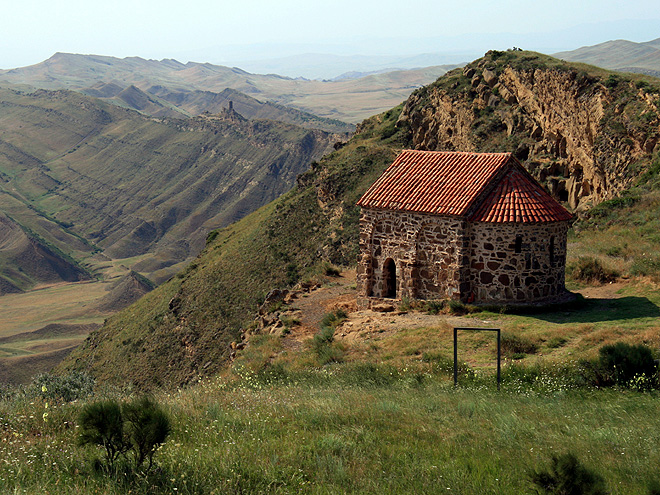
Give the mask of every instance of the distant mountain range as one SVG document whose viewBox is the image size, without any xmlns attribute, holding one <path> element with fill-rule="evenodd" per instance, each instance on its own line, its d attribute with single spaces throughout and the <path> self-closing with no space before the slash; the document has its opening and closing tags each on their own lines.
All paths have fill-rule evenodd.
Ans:
<svg viewBox="0 0 660 495">
<path fill-rule="evenodd" d="M 122 59 L 104 56 L 57 53 L 46 61 L 27 67 L 0 71 L 0 84 L 22 85 L 45 89 L 70 89 L 85 92 L 96 97 L 106 98 L 149 114 L 173 116 L 173 112 L 195 115 L 204 111 L 214 112 L 221 98 L 207 93 L 222 94 L 228 87 L 264 102 L 289 106 L 322 117 L 354 124 L 374 114 L 398 104 L 407 98 L 414 89 L 434 81 L 456 65 L 428 67 L 421 69 L 397 71 L 335 81 L 321 81 L 290 78 L 271 74 L 267 75 L 252 74 L 241 69 L 200 63 L 183 63 L 170 59 L 158 61 L 132 57 Z"/>
<path fill-rule="evenodd" d="M 586 46 L 575 50 L 556 53 L 552 56 L 568 61 L 579 62 L 619 71 L 644 73 L 660 78 L 660 38 L 651 41 L 638 43 L 625 40 L 613 40 L 591 46 Z"/>
</svg>

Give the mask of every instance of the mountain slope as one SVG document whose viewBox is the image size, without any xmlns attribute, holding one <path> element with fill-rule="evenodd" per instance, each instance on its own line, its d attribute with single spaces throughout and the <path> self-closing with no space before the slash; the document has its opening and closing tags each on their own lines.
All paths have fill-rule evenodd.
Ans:
<svg viewBox="0 0 660 495">
<path fill-rule="evenodd" d="M 232 110 L 187 120 L 155 120 L 69 91 L 23 93 L 0 88 L 0 208 L 22 224 L 64 251 L 79 257 L 99 249 L 112 258 L 123 258 L 150 253 L 159 260 L 158 266 L 144 266 L 144 272 L 151 272 L 186 259 L 199 251 L 209 230 L 228 224 L 279 196 L 293 185 L 296 176 L 313 160 L 326 153 L 341 136 L 270 121 L 248 121 Z"/>
<path fill-rule="evenodd" d="M 623 40 L 614 40 L 565 52 L 555 53 L 554 57 L 569 61 L 586 63 L 609 69 L 646 73 L 657 77 L 660 76 L 660 38 L 651 41 L 639 43 Z"/>
<path fill-rule="evenodd" d="M 228 88 L 219 93 L 215 93 L 208 91 L 171 91 L 161 86 L 155 86 L 148 89 L 148 93 L 168 102 L 179 111 L 184 111 L 189 115 L 200 115 L 204 113 L 218 113 L 229 106 L 230 102 L 236 112 L 249 119 L 264 119 L 278 121 L 301 126 L 305 128 L 320 129 L 328 132 L 347 133 L 355 131 L 354 126 L 337 120 L 318 117 L 312 114 L 274 103 L 268 102 L 263 102 L 235 90 Z"/>
<path fill-rule="evenodd" d="M 70 89 L 88 91 L 104 84 L 113 84 L 125 89 L 132 85 L 146 93 L 154 86 L 172 93 L 203 91 L 218 93 L 230 88 L 260 99 L 289 106 L 323 117 L 350 123 L 355 123 L 377 112 L 398 104 L 406 98 L 413 89 L 433 81 L 455 65 L 396 72 L 347 81 L 330 82 L 295 79 L 274 75 L 251 74 L 240 69 L 191 62 L 183 64 L 173 60 L 145 60 L 138 57 L 118 58 L 104 56 L 57 53 L 47 60 L 32 66 L 8 70 L 0 70 L 0 82 L 16 85 L 24 85 L 47 89 Z"/>
<path fill-rule="evenodd" d="M 74 282 L 89 279 L 90 275 L 72 259 L 52 246 L 46 245 L 43 240 L 27 233 L 25 229 L 0 211 L 0 296 L 9 293 L 17 293 L 29 288 L 38 283 Z"/>
<path fill-rule="evenodd" d="M 599 195 L 579 196 L 579 203 L 596 202 L 626 188 L 654 160 L 660 160 L 658 142 L 660 124 L 656 111 L 660 98 L 657 81 L 610 79 L 610 73 L 593 67 L 568 65 L 552 58 L 528 52 L 489 52 L 484 58 L 452 72 L 413 94 L 405 104 L 361 123 L 356 134 L 344 147 L 325 157 L 298 177 L 296 188 L 242 220 L 210 235 L 205 250 L 186 270 L 110 320 L 69 357 L 64 368 L 88 370 L 101 379 L 111 381 L 118 375 L 141 386 L 176 386 L 222 369 L 230 355 L 232 342 L 239 342 L 242 332 L 254 331 L 253 315 L 269 290 L 319 276 L 325 262 L 353 265 L 357 259 L 359 210 L 354 203 L 402 148 L 513 151 L 523 163 L 551 186 L 556 176 L 582 184 L 582 192 L 602 174 L 607 178 Z M 596 122 L 584 122 L 587 135 L 577 134 L 570 116 L 579 121 L 587 115 Z M 591 154 L 603 154 L 590 174 Z M 556 186 L 553 193 L 562 197 L 562 190 Z"/>
</svg>

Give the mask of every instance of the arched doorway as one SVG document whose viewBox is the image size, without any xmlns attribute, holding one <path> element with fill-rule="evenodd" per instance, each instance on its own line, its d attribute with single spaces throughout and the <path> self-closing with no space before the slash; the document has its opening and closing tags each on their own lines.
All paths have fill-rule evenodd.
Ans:
<svg viewBox="0 0 660 495">
<path fill-rule="evenodd" d="M 389 257 L 385 262 L 383 266 L 383 297 L 392 299 L 396 298 L 396 292 L 397 288 L 396 285 L 397 282 L 396 277 L 396 266 L 394 260 Z"/>
</svg>

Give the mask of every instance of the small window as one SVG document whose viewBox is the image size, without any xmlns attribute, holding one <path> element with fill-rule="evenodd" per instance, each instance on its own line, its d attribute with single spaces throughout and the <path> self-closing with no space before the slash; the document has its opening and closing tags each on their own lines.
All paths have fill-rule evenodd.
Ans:
<svg viewBox="0 0 660 495">
<path fill-rule="evenodd" d="M 515 252 L 516 253 L 521 253 L 522 249 L 522 235 L 518 234 L 517 236 L 516 234 L 515 244 L 515 248 L 514 246 Z"/>
<path fill-rule="evenodd" d="M 549 246 L 549 258 L 550 266 L 554 266 L 555 262 L 555 237 L 551 235 Z"/>
</svg>

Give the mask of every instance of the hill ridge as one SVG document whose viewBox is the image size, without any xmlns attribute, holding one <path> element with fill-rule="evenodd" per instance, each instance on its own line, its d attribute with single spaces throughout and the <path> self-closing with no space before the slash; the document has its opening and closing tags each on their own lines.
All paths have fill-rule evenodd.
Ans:
<svg viewBox="0 0 660 495">
<path fill-rule="evenodd" d="M 300 281 L 319 280 L 328 263 L 354 267 L 358 253 L 358 199 L 402 149 L 485 151 L 511 151 L 559 200 L 570 200 L 583 211 L 607 198 L 614 198 L 660 162 L 660 119 L 653 109 L 660 103 L 660 82 L 641 76 L 623 76 L 590 66 L 570 64 L 534 52 L 492 51 L 462 69 L 453 70 L 432 84 L 415 91 L 404 104 L 362 122 L 353 138 L 298 176 L 294 189 L 240 221 L 212 233 L 202 254 L 181 273 L 111 319 L 68 358 L 63 368 L 88 370 L 103 381 L 120 375 L 142 387 L 175 387 L 221 371 L 232 355 L 231 343 L 240 341 L 240 335 L 254 326 L 254 315 L 270 289 L 290 287 Z M 145 352 L 134 353 L 131 342 L 138 341 Z M 589 126 L 577 125 L 587 115 Z"/>
</svg>

